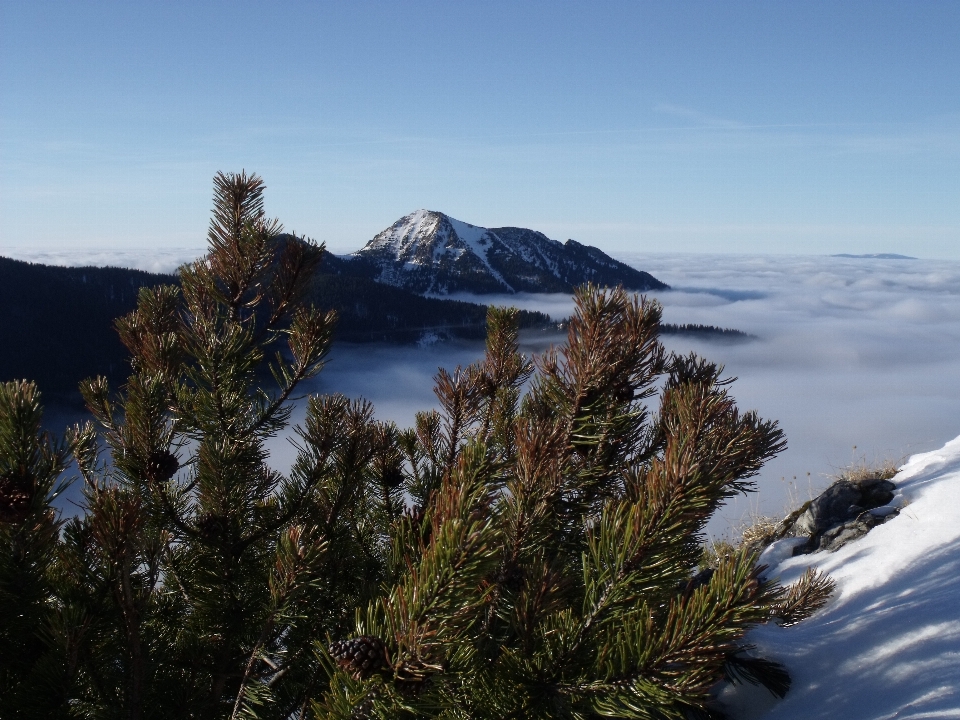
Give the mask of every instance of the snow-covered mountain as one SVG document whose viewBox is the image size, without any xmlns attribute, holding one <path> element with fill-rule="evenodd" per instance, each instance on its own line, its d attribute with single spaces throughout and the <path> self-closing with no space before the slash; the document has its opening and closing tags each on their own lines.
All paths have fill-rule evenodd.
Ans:
<svg viewBox="0 0 960 720">
<path fill-rule="evenodd" d="M 561 243 L 533 230 L 511 227 L 490 229 L 469 224 L 435 211 L 419 210 L 400 219 L 389 228 L 376 235 L 365 247 L 353 254 L 351 264 L 364 268 L 364 273 L 381 282 L 423 294 L 443 295 L 458 292 L 487 293 L 542 292 L 568 292 L 578 285 L 588 282 L 609 286 L 621 285 L 630 290 L 643 291 L 668 287 L 652 276 L 613 259 L 597 249 L 571 240 Z"/>
</svg>

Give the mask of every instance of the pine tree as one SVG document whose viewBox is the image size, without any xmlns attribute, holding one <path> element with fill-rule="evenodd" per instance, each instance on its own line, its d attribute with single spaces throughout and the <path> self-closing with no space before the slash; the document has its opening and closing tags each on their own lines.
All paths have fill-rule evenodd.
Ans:
<svg viewBox="0 0 960 720">
<path fill-rule="evenodd" d="M 42 413 L 35 385 L 25 382 L 0 383 L 0 718 L 53 717 L 65 699 L 63 679 L 67 658 L 47 641 L 50 630 L 57 622 L 55 571 L 59 534 L 62 524 L 49 505 L 66 486 L 58 480 L 68 464 L 69 448 L 41 430 Z"/>
<path fill-rule="evenodd" d="M 727 497 L 752 489 L 751 477 L 786 444 L 776 424 L 738 411 L 717 366 L 694 356 L 667 358 L 657 336 L 661 308 L 655 303 L 589 287 L 579 291 L 566 345 L 531 362 L 520 356 L 513 310 L 491 310 L 487 358 L 470 368 L 438 375 L 436 392 L 443 412 L 418 415 L 416 431 L 405 437 L 409 493 L 416 504 L 394 535 L 396 580 L 386 593 L 369 604 L 356 631 L 385 644 L 388 667 L 370 680 L 342 660 L 317 717 L 355 717 L 360 706 L 366 716 L 395 717 L 406 707 L 410 716 L 553 718 L 680 718 L 709 713 L 709 691 L 722 677 L 763 683 L 782 696 L 790 679 L 778 664 L 751 656 L 742 639 L 749 627 L 768 621 L 797 622 L 825 603 L 832 585 L 813 573 L 788 591 L 763 578 L 756 556 L 745 549 L 710 572 L 696 573 L 705 523 Z M 665 373 L 658 412 L 652 416 L 645 405 Z"/>
<path fill-rule="evenodd" d="M 81 389 L 96 423 L 73 428 L 59 445 L 42 433 L 36 388 L 25 382 L 0 386 L 0 646 L 1 717 L 52 717 L 119 718 L 594 718 L 682 718 L 710 714 L 709 692 L 723 677 L 764 683 L 782 695 L 790 682 L 778 664 L 752 656 L 742 637 L 756 623 L 797 623 L 826 601 L 831 584 L 813 573 L 790 589 L 766 580 L 747 549 L 698 573 L 703 527 L 725 498 L 753 489 L 751 478 L 785 443 L 776 424 L 738 410 L 719 367 L 700 358 L 667 356 L 658 338 L 660 305 L 616 290 L 580 289 L 566 344 L 532 360 L 520 355 L 516 310 L 490 309 L 486 357 L 470 367 L 436 375 L 440 410 L 421 413 L 408 431 L 375 420 L 372 405 L 337 395 L 310 397 L 297 436 L 298 457 L 286 477 L 269 467 L 265 442 L 287 428 L 298 385 L 321 371 L 336 317 L 302 304 L 323 249 L 305 239 L 284 237 L 263 212 L 263 182 L 254 175 L 217 175 L 207 257 L 180 269 L 181 287 L 143 289 L 137 310 L 116 323 L 131 356 L 131 375 L 118 394 L 101 378 L 86 381 Z M 83 513 L 64 523 L 49 507 L 71 451 L 85 485 Z"/>
</svg>

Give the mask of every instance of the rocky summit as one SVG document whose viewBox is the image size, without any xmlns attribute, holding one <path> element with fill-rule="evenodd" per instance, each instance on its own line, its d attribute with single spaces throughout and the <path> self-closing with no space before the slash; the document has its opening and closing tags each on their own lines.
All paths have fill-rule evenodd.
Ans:
<svg viewBox="0 0 960 720">
<path fill-rule="evenodd" d="M 400 219 L 389 228 L 379 233 L 363 248 L 349 257 L 353 272 L 360 271 L 378 281 L 422 294 L 443 295 L 460 292 L 474 293 L 569 292 L 576 286 L 589 282 L 606 286 L 621 285 L 627 289 L 637 291 L 664 289 L 668 286 L 647 273 L 635 269 L 608 256 L 599 249 L 570 240 L 562 243 L 533 230 L 510 227 L 490 229 L 469 224 L 435 211 L 419 210 Z"/>
</svg>

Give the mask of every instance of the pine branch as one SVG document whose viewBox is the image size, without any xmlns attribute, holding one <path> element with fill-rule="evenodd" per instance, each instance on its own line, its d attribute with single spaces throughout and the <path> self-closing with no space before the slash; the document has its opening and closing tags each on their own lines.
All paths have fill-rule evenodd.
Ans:
<svg viewBox="0 0 960 720">
<path fill-rule="evenodd" d="M 772 606 L 771 615 L 781 627 L 794 625 L 809 617 L 826 605 L 836 588 L 836 582 L 820 571 L 808 567 L 799 580 L 792 585 L 785 588 L 780 599 Z"/>
</svg>

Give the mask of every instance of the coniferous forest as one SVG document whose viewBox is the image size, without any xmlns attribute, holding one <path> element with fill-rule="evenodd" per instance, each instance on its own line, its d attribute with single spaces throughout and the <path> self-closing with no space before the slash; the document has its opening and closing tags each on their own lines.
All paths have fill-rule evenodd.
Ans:
<svg viewBox="0 0 960 720">
<path fill-rule="evenodd" d="M 88 267 L 70 268 L 40 265 L 0 257 L 0 338 L 4 338 L 0 359 L 0 380 L 27 377 L 35 379 L 41 389 L 57 397 L 74 394 L 81 379 L 100 374 L 121 382 L 129 371 L 128 354 L 114 328 L 115 319 L 135 309 L 140 288 L 161 285 L 178 285 L 180 277 L 113 267 Z M 350 342 L 415 342 L 426 332 L 434 332 L 442 337 L 484 338 L 487 307 L 473 303 L 425 297 L 362 277 L 324 272 L 332 256 L 326 254 L 304 295 L 312 303 L 338 312 L 335 340 Z M 542 327 L 550 325 L 550 318 L 540 313 L 523 311 L 517 316 L 522 327 Z"/>
<path fill-rule="evenodd" d="M 78 382 L 89 376 L 103 375 L 115 383 L 124 381 L 129 370 L 128 355 L 113 326 L 116 319 L 135 309 L 140 288 L 180 283 L 178 276 L 114 267 L 61 267 L 36 264 L 0 257 L 0 382 L 30 376 L 51 400 L 76 402 Z M 470 302 L 424 296 L 379 282 L 360 274 L 350 274 L 351 265 L 326 252 L 304 295 L 307 300 L 320 307 L 336 310 L 338 319 L 334 332 L 334 342 L 414 343 L 430 332 L 440 338 L 484 339 L 486 332 L 486 306 Z M 741 331 L 702 325 L 680 325 L 661 323 L 662 334 L 682 334 L 720 340 L 742 340 L 750 337 Z M 557 324 L 543 313 L 520 310 L 516 317 L 520 329 L 556 330 Z M 278 237 L 280 243 L 293 241 L 288 234 Z"/>
<path fill-rule="evenodd" d="M 299 384 L 321 372 L 335 331 L 338 313 L 310 301 L 323 252 L 310 241 L 279 241 L 280 225 L 263 216 L 263 183 L 257 176 L 217 174 L 207 256 L 182 268 L 175 283 L 136 286 L 136 307 L 115 323 L 130 369 L 121 382 L 90 376 L 81 387 L 91 420 L 55 437 L 42 431 L 42 401 L 34 383 L 20 380 L 0 384 L 0 701 L 3 718 L 717 718 L 709 693 L 723 678 L 760 683 L 781 696 L 790 685 L 783 667 L 751 653 L 743 634 L 759 623 L 795 624 L 824 604 L 831 584 L 815 573 L 786 588 L 765 577 L 748 547 L 700 568 L 703 527 L 725 498 L 754 489 L 750 478 L 786 444 L 776 423 L 739 410 L 719 367 L 702 357 L 668 355 L 659 340 L 661 309 L 657 302 L 590 286 L 579 289 L 565 344 L 532 359 L 519 354 L 519 312 L 494 308 L 486 313 L 486 356 L 472 366 L 437 373 L 438 411 L 422 411 L 411 429 L 376 420 L 370 403 L 337 395 L 309 397 L 305 422 L 293 430 L 300 453 L 287 476 L 268 467 L 265 440 L 287 431 Z M 75 460 L 84 500 L 79 514 L 68 519 L 50 508 Z"/>
</svg>

